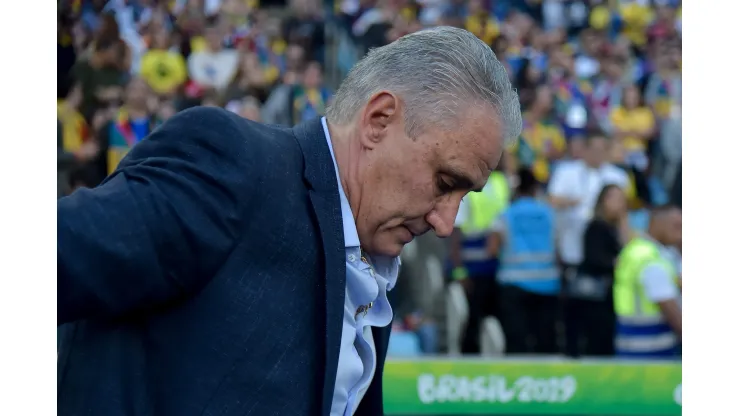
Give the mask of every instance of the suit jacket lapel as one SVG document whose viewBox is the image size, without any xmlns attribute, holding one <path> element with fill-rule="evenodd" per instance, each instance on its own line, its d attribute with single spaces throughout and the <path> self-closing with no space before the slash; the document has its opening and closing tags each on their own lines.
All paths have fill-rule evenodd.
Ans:
<svg viewBox="0 0 740 416">
<path fill-rule="evenodd" d="M 339 356 L 344 306 L 346 271 L 344 256 L 344 240 L 340 201 L 335 171 L 320 119 L 315 119 L 295 127 L 294 131 L 303 152 L 305 164 L 304 175 L 309 186 L 309 195 L 318 222 L 323 244 L 326 297 L 326 349 L 323 388 L 322 415 L 329 416 L 332 402 Z"/>
</svg>

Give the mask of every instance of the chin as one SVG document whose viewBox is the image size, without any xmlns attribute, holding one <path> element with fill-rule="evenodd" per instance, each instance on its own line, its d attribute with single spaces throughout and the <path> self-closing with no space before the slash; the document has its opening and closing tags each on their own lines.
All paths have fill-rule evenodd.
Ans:
<svg viewBox="0 0 740 416">
<path fill-rule="evenodd" d="M 374 245 L 371 250 L 368 250 L 370 254 L 385 256 L 390 257 L 396 257 L 400 255 L 404 246 L 403 242 L 397 241 L 383 241 L 382 243 Z"/>
</svg>

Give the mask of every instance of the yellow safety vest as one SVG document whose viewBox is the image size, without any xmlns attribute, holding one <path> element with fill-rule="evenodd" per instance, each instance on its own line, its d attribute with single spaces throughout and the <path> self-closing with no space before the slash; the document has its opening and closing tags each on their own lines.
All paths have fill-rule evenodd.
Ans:
<svg viewBox="0 0 740 416">
<path fill-rule="evenodd" d="M 666 358 L 675 357 L 677 352 L 678 339 L 662 315 L 658 305 L 651 301 L 645 294 L 644 288 L 639 276 L 648 264 L 659 264 L 667 270 L 676 281 L 677 275 L 676 270 L 672 263 L 663 257 L 657 244 L 645 238 L 637 238 L 628 243 L 619 255 L 615 272 L 614 295 L 614 305 L 617 318 L 617 328 L 615 340 L 615 349 L 617 356 L 628 357 L 657 358 Z"/>
<path fill-rule="evenodd" d="M 662 257 L 659 247 L 653 242 L 643 238 L 635 238 L 623 248 L 618 257 L 615 270 L 614 293 L 614 305 L 616 315 L 626 317 L 653 317 L 660 316 L 660 308 L 645 296 L 643 287 L 639 280 L 640 273 L 646 265 L 656 262 L 664 266 L 675 279 L 678 277 L 674 265 Z"/>
<path fill-rule="evenodd" d="M 506 176 L 502 172 L 494 171 L 489 177 L 486 186 L 482 192 L 471 192 L 466 195 L 469 205 L 469 214 L 467 219 L 460 229 L 464 235 L 478 234 L 482 231 L 489 229 L 494 220 L 504 211 L 509 204 L 510 193 L 509 186 Z"/>
</svg>

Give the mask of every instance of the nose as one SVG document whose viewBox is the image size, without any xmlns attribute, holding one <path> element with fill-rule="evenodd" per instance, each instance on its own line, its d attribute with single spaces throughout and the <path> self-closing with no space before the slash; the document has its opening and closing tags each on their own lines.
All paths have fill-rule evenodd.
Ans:
<svg viewBox="0 0 740 416">
<path fill-rule="evenodd" d="M 430 226 L 434 229 L 435 234 L 439 237 L 448 237 L 453 233 L 455 219 L 458 211 L 461 200 L 461 197 L 454 197 L 450 197 L 437 203 L 432 211 L 427 214 L 426 220 Z"/>
</svg>

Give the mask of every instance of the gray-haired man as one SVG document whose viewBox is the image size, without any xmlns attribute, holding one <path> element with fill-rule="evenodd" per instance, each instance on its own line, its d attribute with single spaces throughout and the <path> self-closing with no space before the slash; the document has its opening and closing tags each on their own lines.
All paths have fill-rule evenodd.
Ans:
<svg viewBox="0 0 740 416">
<path fill-rule="evenodd" d="M 261 125 L 215 108 L 199 108 L 178 114 L 135 147 L 117 169 L 98 189 L 80 191 L 58 202 L 58 321 L 74 325 L 60 347 L 58 414 L 145 415 L 382 415 L 382 373 L 392 314 L 386 293 L 395 285 L 402 246 L 430 229 L 440 236 L 450 235 L 461 198 L 469 191 L 481 189 L 500 158 L 505 144 L 517 137 L 522 124 L 519 105 L 504 68 L 487 45 L 465 30 L 442 27 L 412 34 L 371 52 L 347 75 L 325 117 L 289 129 Z"/>
</svg>

